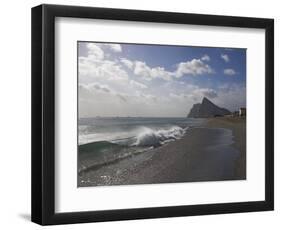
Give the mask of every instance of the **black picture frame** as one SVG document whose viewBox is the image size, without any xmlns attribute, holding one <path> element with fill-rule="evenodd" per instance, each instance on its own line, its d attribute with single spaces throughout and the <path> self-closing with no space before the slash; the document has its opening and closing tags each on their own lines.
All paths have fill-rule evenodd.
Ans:
<svg viewBox="0 0 281 230">
<path fill-rule="evenodd" d="M 270 19 L 239 17 L 163 12 L 102 8 L 85 7 L 54 5 L 40 5 L 32 8 L 32 207 L 31 211 L 33 222 L 43 225 L 63 224 L 138 219 L 202 215 L 273 210 L 274 206 L 274 20 Z M 265 84 L 266 100 L 265 157 L 265 200 L 233 203 L 226 203 L 165 207 L 96 211 L 61 213 L 55 213 L 55 90 L 55 17 L 62 17 L 115 20 L 162 23 L 202 25 L 265 29 Z"/>
</svg>

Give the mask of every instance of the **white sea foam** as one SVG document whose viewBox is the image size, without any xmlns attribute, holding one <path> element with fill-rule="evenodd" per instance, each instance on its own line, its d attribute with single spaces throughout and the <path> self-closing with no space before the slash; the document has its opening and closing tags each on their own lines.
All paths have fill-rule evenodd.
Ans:
<svg viewBox="0 0 281 230">
<path fill-rule="evenodd" d="M 168 142 L 181 138 L 186 132 L 187 128 L 182 128 L 178 126 L 172 126 L 160 129 L 153 128 L 142 126 L 128 132 L 103 133 L 87 134 L 79 134 L 79 145 L 93 142 L 106 141 L 118 144 L 130 146 L 141 146 L 143 147 L 152 146 L 156 147 Z"/>
<path fill-rule="evenodd" d="M 92 142 L 107 141 L 111 142 L 112 141 L 120 139 L 124 139 L 128 138 L 129 133 L 125 132 L 120 132 L 116 133 L 97 133 L 83 134 L 79 134 L 79 145 L 84 144 L 90 143 Z"/>
<path fill-rule="evenodd" d="M 185 133 L 187 129 L 188 128 L 182 128 L 178 126 L 173 126 L 168 129 L 153 130 L 153 129 L 145 127 L 143 127 L 141 132 L 136 136 L 136 140 L 133 144 L 133 145 L 138 146 L 152 146 L 156 147 L 173 140 L 180 139 Z"/>
</svg>

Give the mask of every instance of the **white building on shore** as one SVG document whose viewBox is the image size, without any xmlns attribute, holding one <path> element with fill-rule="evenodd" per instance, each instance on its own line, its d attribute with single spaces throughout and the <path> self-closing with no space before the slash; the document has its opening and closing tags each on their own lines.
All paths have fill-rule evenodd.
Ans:
<svg viewBox="0 0 281 230">
<path fill-rule="evenodd" d="M 240 108 L 239 111 L 239 116 L 246 116 L 246 108 Z"/>
</svg>

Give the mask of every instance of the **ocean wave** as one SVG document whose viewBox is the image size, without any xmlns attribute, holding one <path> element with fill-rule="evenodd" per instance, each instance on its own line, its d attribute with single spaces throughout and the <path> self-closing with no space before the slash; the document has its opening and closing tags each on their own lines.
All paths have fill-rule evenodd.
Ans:
<svg viewBox="0 0 281 230">
<path fill-rule="evenodd" d="M 84 144 L 79 146 L 79 162 L 78 171 L 79 175 L 83 173 L 103 167 L 108 165 L 113 164 L 125 159 L 142 153 L 152 148 L 150 147 L 131 147 L 110 142 L 106 141 L 101 141 L 97 142 Z"/>
<path fill-rule="evenodd" d="M 136 139 L 132 146 L 150 146 L 157 147 L 174 140 L 179 139 L 183 136 L 188 128 L 189 127 L 183 128 L 182 128 L 178 126 L 173 126 L 168 129 L 153 130 L 153 129 L 145 127 L 142 130 L 136 137 Z"/>
<path fill-rule="evenodd" d="M 177 126 L 171 126 L 164 129 L 154 129 L 146 127 L 140 127 L 137 131 L 135 136 L 107 141 L 100 141 L 79 145 L 79 162 L 80 162 L 78 170 L 79 174 L 83 173 L 103 167 L 108 165 L 113 164 L 130 157 L 146 152 L 152 148 L 155 148 L 167 143 L 181 138 L 185 134 L 188 127 L 184 128 Z"/>
<path fill-rule="evenodd" d="M 150 146 L 154 147 L 158 147 L 168 142 L 179 139 L 185 134 L 188 127 L 182 128 L 176 125 L 165 128 L 159 129 L 142 126 L 143 127 L 139 127 L 133 131 L 128 132 L 108 133 L 98 134 L 94 134 L 80 135 L 79 145 L 82 145 L 96 142 L 105 141 L 115 144 L 126 146 L 135 146 L 146 147 Z"/>
<path fill-rule="evenodd" d="M 116 132 L 109 133 L 111 132 L 97 133 L 79 133 L 79 145 L 83 145 L 85 144 L 97 142 L 104 141 L 108 141 L 114 143 L 114 140 L 125 140 L 129 138 L 130 133 L 124 131 L 122 132 Z"/>
</svg>

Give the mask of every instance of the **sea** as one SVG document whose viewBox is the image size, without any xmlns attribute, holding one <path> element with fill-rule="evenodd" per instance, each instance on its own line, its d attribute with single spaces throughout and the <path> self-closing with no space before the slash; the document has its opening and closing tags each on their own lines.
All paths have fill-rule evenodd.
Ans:
<svg viewBox="0 0 281 230">
<path fill-rule="evenodd" d="M 82 173 L 91 170 L 107 165 L 112 164 L 126 158 L 148 151 L 148 150 L 162 146 L 168 143 L 182 138 L 187 133 L 190 128 L 196 127 L 201 125 L 204 119 L 192 118 L 173 118 L 139 117 L 94 117 L 92 118 L 80 118 L 78 122 L 78 130 L 79 134 L 78 141 L 78 173 Z"/>
</svg>

